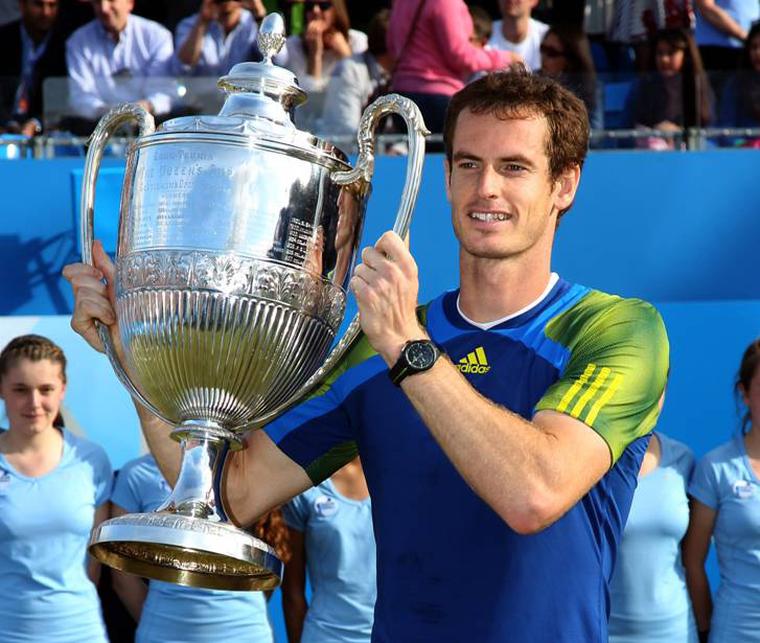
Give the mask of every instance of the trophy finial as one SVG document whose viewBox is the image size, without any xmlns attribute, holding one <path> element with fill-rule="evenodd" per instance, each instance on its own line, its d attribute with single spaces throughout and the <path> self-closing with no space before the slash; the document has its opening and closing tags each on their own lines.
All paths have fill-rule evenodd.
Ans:
<svg viewBox="0 0 760 643">
<path fill-rule="evenodd" d="M 286 40 L 284 19 L 281 14 L 275 12 L 267 15 L 263 20 L 259 28 L 257 39 L 258 47 L 266 64 L 272 64 L 272 58 L 280 51 Z"/>
</svg>

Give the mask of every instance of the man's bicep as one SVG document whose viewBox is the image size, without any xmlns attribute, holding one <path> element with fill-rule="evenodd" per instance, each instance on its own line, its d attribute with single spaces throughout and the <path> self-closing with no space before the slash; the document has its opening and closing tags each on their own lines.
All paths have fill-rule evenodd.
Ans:
<svg viewBox="0 0 760 643">
<path fill-rule="evenodd" d="M 284 503 L 312 486 L 311 480 L 304 469 L 282 451 L 264 431 L 258 430 L 249 433 L 246 437 L 244 450 L 229 455 L 225 471 L 225 506 L 233 522 L 240 525 L 248 525 L 271 509 Z"/>
<path fill-rule="evenodd" d="M 610 447 L 602 436 L 586 424 L 566 414 L 553 411 L 539 411 L 532 420 L 553 442 L 552 468 L 555 476 L 553 488 L 555 520 L 580 500 L 608 471 L 612 463 L 612 457 Z"/>
</svg>

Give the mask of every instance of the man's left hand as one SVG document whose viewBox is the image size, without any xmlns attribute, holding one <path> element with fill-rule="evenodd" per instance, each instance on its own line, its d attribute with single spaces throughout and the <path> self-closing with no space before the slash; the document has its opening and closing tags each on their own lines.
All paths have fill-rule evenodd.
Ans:
<svg viewBox="0 0 760 643">
<path fill-rule="evenodd" d="M 405 343 L 410 340 L 426 338 L 427 334 L 420 326 L 416 316 L 417 299 L 419 287 L 417 266 L 405 242 L 395 233 L 389 231 L 382 235 L 374 247 L 366 247 L 362 253 L 362 262 L 356 268 L 349 286 L 356 296 L 362 330 L 372 346 L 390 367 L 396 362 Z"/>
</svg>

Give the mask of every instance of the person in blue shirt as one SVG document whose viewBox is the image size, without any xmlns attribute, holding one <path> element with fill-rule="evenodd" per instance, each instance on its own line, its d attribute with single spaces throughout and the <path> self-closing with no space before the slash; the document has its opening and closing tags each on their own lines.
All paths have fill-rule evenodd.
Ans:
<svg viewBox="0 0 760 643">
<path fill-rule="evenodd" d="M 657 419 L 668 366 L 668 342 L 661 316 L 651 305 L 565 281 L 551 271 L 552 249 L 558 221 L 573 204 L 589 142 L 588 114 L 581 100 L 554 80 L 519 69 L 488 75 L 467 85 L 450 100 L 444 135 L 446 150 L 445 181 L 460 258 L 460 287 L 418 306 L 419 268 L 404 240 L 391 231 L 383 234 L 374 246 L 365 248 L 349 283 L 359 309 L 362 333 L 315 392 L 261 430 L 246 433 L 247 448 L 228 456 L 223 491 L 230 512 L 241 525 L 323 480 L 360 454 L 370 493 L 377 551 L 377 589 L 372 636 L 374 643 L 418 641 L 509 643 L 604 643 L 607 639 L 608 582 L 648 438 Z M 95 267 L 75 263 L 64 270 L 76 293 L 72 326 L 102 351 L 94 321 L 104 320 L 122 354 L 113 299 L 114 266 L 97 244 Z M 137 410 L 151 449 L 168 478 L 174 481 L 180 454 L 164 423 L 141 407 Z"/>
<path fill-rule="evenodd" d="M 618 553 L 610 588 L 610 602 L 609 643 L 697 643 L 697 632 L 681 557 L 681 543 L 689 523 L 688 485 L 694 465 L 694 457 L 687 446 L 657 431 L 653 433 L 643 460 L 638 482 Z"/>
<path fill-rule="evenodd" d="M 0 639 L 5 643 L 35 643 L 41 641 L 60 643 L 105 643 L 107 638 L 96 587 L 100 565 L 87 555 L 86 549 L 91 529 L 107 518 L 112 479 L 111 467 L 103 449 L 63 428 L 60 410 L 66 388 L 65 357 L 61 349 L 48 339 L 37 335 L 15 337 L 0 353 L 0 391 L 8 420 L 8 429 L 0 431 Z"/>
<path fill-rule="evenodd" d="M 371 502 L 360 460 L 356 458 L 317 486 L 302 493 L 284 506 L 283 513 L 290 530 L 291 559 L 287 565 L 282 587 L 283 609 L 290 643 L 369 643 L 371 635 L 376 591 L 376 555 L 371 514 Z M 306 600 L 306 574 L 307 570 L 312 591 L 310 605 Z"/>
<path fill-rule="evenodd" d="M 175 46 L 179 72 L 184 74 L 217 77 L 227 73 L 233 65 L 260 57 L 255 43 L 258 31 L 256 19 L 252 13 L 243 7 L 243 3 L 238 0 L 203 0 L 200 9 L 197 13 L 182 20 L 177 26 L 175 33 Z M 263 17 L 265 9 L 259 0 L 257 15 Z"/>
<path fill-rule="evenodd" d="M 744 421 L 744 430 L 726 443 L 709 452 L 698 462 L 688 491 L 693 500 L 690 523 L 684 545 L 684 562 L 698 626 L 703 640 L 713 643 L 760 643 L 760 340 L 755 340 L 747 348 L 742 358 L 735 389 L 747 409 Z M 704 564 L 712 540 L 716 547 L 720 579 L 713 603 Z"/>
<path fill-rule="evenodd" d="M 135 638 L 137 643 L 209 643 L 219 641 L 244 641 L 248 643 L 273 643 L 273 636 L 267 613 L 267 602 L 264 592 L 226 591 L 187 587 L 151 579 L 148 585 L 139 577 L 112 570 L 114 590 L 138 625 Z M 161 474 L 153 457 L 146 455 L 129 462 L 119 471 L 112 496 L 113 516 L 120 516 L 129 513 L 155 511 L 170 494 L 170 487 Z"/>
<path fill-rule="evenodd" d="M 66 42 L 66 56 L 69 75 L 70 106 L 75 116 L 93 121 L 121 102 L 136 102 L 156 116 L 168 114 L 171 108 L 171 89 L 167 77 L 172 76 L 173 44 L 171 33 L 160 24 L 132 14 L 134 0 L 100 0 L 92 3 L 96 18 L 75 31 Z"/>
</svg>

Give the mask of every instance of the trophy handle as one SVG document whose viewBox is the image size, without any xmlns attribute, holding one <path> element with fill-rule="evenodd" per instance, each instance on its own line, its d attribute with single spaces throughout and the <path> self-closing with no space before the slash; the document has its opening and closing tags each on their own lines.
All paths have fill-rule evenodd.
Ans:
<svg viewBox="0 0 760 643">
<path fill-rule="evenodd" d="M 80 207 L 80 237 L 83 263 L 93 266 L 92 250 L 94 239 L 94 207 L 96 183 L 104 150 L 108 140 L 121 126 L 135 120 L 139 128 L 139 136 L 148 136 L 156 130 L 153 116 L 143 108 L 136 104 L 122 104 L 107 112 L 100 120 L 90 138 L 84 171 Z M 120 382 L 148 409 L 162 419 L 166 420 L 144 397 L 132 383 L 123 367 L 120 363 L 107 328 L 102 324 L 95 322 L 107 355 Z"/>
<path fill-rule="evenodd" d="M 407 126 L 409 146 L 405 184 L 393 229 L 403 240 L 407 237 L 420 186 L 425 152 L 425 136 L 429 134 L 417 105 L 409 99 L 396 94 L 387 94 L 377 99 L 366 108 L 362 116 L 358 132 L 359 157 L 353 170 L 336 172 L 330 177 L 339 185 L 349 185 L 361 180 L 370 185 L 374 169 L 374 145 L 377 126 L 384 117 L 393 114 L 398 114 L 403 118 Z M 289 401 L 256 419 L 255 426 L 262 426 L 284 412 L 311 392 L 344 355 L 357 338 L 361 329 L 358 312 L 353 318 L 343 336 L 330 353 L 323 364 L 300 388 Z"/>
</svg>

